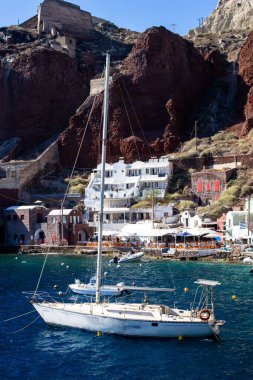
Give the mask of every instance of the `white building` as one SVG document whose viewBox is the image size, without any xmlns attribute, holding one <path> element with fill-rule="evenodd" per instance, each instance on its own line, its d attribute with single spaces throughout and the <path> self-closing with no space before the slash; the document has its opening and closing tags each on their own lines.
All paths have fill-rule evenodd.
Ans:
<svg viewBox="0 0 253 380">
<path fill-rule="evenodd" d="M 157 198 L 164 198 L 166 190 L 168 185 L 168 181 L 172 174 L 173 166 L 172 162 L 165 156 L 158 158 L 152 158 L 147 162 L 138 161 L 131 164 L 125 163 L 123 159 L 113 164 L 106 164 L 105 176 L 104 209 L 104 222 L 107 224 L 113 224 L 116 226 L 110 226 L 110 229 L 118 227 L 116 225 L 130 221 L 130 208 L 131 204 L 135 198 L 145 199 L 149 195 L 153 194 Z M 101 185 L 101 163 L 97 168 L 93 170 L 89 184 L 86 190 L 84 203 L 89 213 L 94 213 L 94 217 L 93 224 L 97 225 Z"/>
<path fill-rule="evenodd" d="M 170 205 L 154 205 L 154 207 L 135 207 L 133 206 L 130 211 L 130 218 L 132 222 L 136 222 L 144 220 L 150 220 L 154 219 L 154 221 L 158 221 L 157 220 L 161 221 L 165 220 L 165 221 L 170 218 L 171 218 L 173 223 L 174 220 L 176 221 L 176 218 L 173 219 L 172 220 L 173 214 L 173 205 L 168 204 Z"/>
<path fill-rule="evenodd" d="M 226 240 L 246 240 L 250 243 L 252 242 L 253 236 L 252 230 L 253 224 L 253 212 L 249 214 L 251 215 L 250 216 L 249 229 L 248 226 L 248 221 L 249 215 L 247 211 L 229 211 L 226 216 Z"/>
</svg>

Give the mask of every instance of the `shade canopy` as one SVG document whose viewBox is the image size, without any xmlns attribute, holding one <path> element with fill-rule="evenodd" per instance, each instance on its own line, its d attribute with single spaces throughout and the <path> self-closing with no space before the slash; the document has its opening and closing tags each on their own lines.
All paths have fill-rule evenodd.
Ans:
<svg viewBox="0 0 253 380">
<path fill-rule="evenodd" d="M 104 230 L 103 232 L 103 236 L 114 236 L 118 234 L 118 231 L 110 230 Z"/>
<path fill-rule="evenodd" d="M 194 236 L 192 234 L 186 231 L 183 231 L 178 233 L 175 235 L 181 237 Z"/>
</svg>

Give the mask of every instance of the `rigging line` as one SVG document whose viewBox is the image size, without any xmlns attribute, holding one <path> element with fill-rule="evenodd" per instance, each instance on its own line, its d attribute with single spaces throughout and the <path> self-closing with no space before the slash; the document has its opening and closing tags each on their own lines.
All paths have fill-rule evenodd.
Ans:
<svg viewBox="0 0 253 380">
<path fill-rule="evenodd" d="M 84 130 L 79 146 L 74 164 L 72 170 L 70 177 L 71 180 L 74 174 L 74 171 L 76 167 L 78 159 L 80 155 L 81 149 L 83 144 L 84 138 L 86 134 L 91 117 L 93 110 L 95 106 L 96 100 L 98 96 L 98 94 L 96 94 L 93 100 L 92 106 L 85 126 Z M 61 210 L 61 214 L 62 212 L 63 206 L 66 199 L 66 197 L 70 187 L 70 182 L 69 180 L 67 187 L 62 203 Z M 104 69 L 103 72 L 101 74 L 101 79 L 104 74 Z"/>
<path fill-rule="evenodd" d="M 146 138 L 142 127 L 138 116 L 134 106 L 132 100 L 128 91 L 125 83 L 123 79 L 124 78 L 120 78 L 121 80 L 127 95 L 130 103 L 131 105 L 135 116 L 141 132 L 148 149 L 148 150 L 151 156 L 152 154 Z"/>
<path fill-rule="evenodd" d="M 94 98 L 93 102 L 88 118 L 84 131 L 79 147 L 74 164 L 71 174 L 70 178 L 72 178 L 74 173 L 75 168 L 80 154 L 81 149 L 87 130 L 90 120 L 95 104 L 96 98 L 97 100 L 97 94 Z M 45 266 L 49 253 L 50 249 L 52 245 L 50 245 L 46 254 L 45 260 L 44 260 L 42 268 L 37 285 L 35 291 L 33 295 L 33 299 L 36 296 L 40 283 L 43 273 Z M 62 202 L 61 209 L 61 215 L 63 211 L 63 206 L 66 199 L 67 194 L 70 186 L 70 181 L 69 181 L 64 197 Z"/>
<path fill-rule="evenodd" d="M 103 112 L 101 111 L 100 121 L 99 132 L 98 147 L 98 159 L 97 164 L 99 164 L 101 160 L 102 152 L 102 147 L 100 143 L 102 139 L 101 137 L 102 133 L 103 117 Z"/>
<path fill-rule="evenodd" d="M 176 289 L 173 275 L 171 268 L 170 262 L 168 262 L 169 266 L 169 270 L 170 274 L 172 280 L 173 288 Z"/>
<path fill-rule="evenodd" d="M 45 257 L 42 268 L 40 274 L 36 287 L 36 288 L 32 297 L 34 299 L 37 293 L 38 289 L 43 273 L 45 266 L 48 256 L 51 246 L 50 247 L 49 245 L 48 250 L 46 254 L 46 257 Z"/>
<path fill-rule="evenodd" d="M 133 136 L 135 136 L 133 130 L 131 123 L 131 122 L 127 109 L 125 101 L 122 90 L 120 83 L 119 81 L 119 86 L 123 102 L 127 116 L 131 131 Z M 134 141 L 137 153 L 139 159 L 140 161 L 140 156 L 138 148 L 136 141 L 135 139 Z"/>
<path fill-rule="evenodd" d="M 36 316 L 36 319 L 35 319 L 27 325 L 24 327 L 12 333 L 13 334 L 20 332 L 25 329 L 32 325 L 34 322 L 40 318 L 40 314 L 37 318 Z"/>
<path fill-rule="evenodd" d="M 97 94 L 94 98 L 93 102 L 88 118 L 87 123 L 86 123 L 84 131 L 81 139 L 76 157 L 72 170 L 70 177 L 70 179 L 72 179 L 77 162 L 80 155 L 81 149 L 83 144 L 84 138 L 86 134 L 90 120 L 93 110 L 95 106 L 95 102 L 97 98 Z M 69 191 L 70 183 L 70 181 L 69 180 L 67 187 L 62 203 L 62 208 L 63 210 L 63 205 L 66 199 L 68 191 Z"/>
<path fill-rule="evenodd" d="M 6 322 L 19 318 L 32 313 L 36 312 L 36 310 L 34 310 L 29 312 L 13 317 L 5 320 L 2 322 Z"/>
</svg>

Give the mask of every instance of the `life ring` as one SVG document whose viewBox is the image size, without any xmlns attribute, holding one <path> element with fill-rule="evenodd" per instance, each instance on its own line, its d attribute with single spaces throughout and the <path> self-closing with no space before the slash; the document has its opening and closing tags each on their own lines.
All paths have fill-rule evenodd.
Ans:
<svg viewBox="0 0 253 380">
<path fill-rule="evenodd" d="M 203 309 L 199 312 L 199 318 L 204 321 L 208 321 L 210 317 L 211 313 L 210 312 L 207 308 Z"/>
</svg>

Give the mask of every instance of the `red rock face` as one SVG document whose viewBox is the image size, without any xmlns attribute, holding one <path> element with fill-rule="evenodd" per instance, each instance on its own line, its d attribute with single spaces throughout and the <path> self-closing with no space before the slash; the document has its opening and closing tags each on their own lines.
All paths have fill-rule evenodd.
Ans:
<svg viewBox="0 0 253 380">
<path fill-rule="evenodd" d="M 161 27 L 150 29 L 140 37 L 129 56 L 123 62 L 120 74 L 114 77 L 114 81 L 110 89 L 110 117 L 109 128 L 108 161 L 116 160 L 123 155 L 126 161 L 131 161 L 154 154 L 158 155 L 173 151 L 181 140 L 186 139 L 187 125 L 187 119 L 192 106 L 203 96 L 209 84 L 213 74 L 212 69 L 212 62 L 206 62 L 191 43 Z M 99 95 L 95 102 L 94 111 L 90 121 L 88 129 L 78 162 L 78 167 L 94 167 L 100 159 L 99 147 L 100 143 L 100 130 L 102 102 L 103 96 Z M 87 107 L 70 119 L 70 127 L 63 133 L 59 141 L 59 146 L 62 163 L 70 166 L 75 160 L 75 152 L 70 150 L 68 146 L 78 146 L 91 108 Z"/>
<path fill-rule="evenodd" d="M 246 136 L 253 126 L 253 33 L 250 33 L 247 39 L 240 52 L 239 59 L 239 74 L 244 82 L 248 87 L 247 101 L 244 109 L 244 113 L 246 121 L 243 124 L 241 132 L 241 137 Z"/>
<path fill-rule="evenodd" d="M 28 49 L 23 52 L 11 57 L 9 61 L 5 59 L 4 63 L 0 69 L 0 139 L 7 139 L 15 136 L 22 139 L 22 150 L 31 149 L 31 144 L 34 146 L 39 143 L 52 136 L 56 133 L 62 131 L 67 127 L 69 118 L 87 95 L 88 90 L 84 80 L 84 76 L 79 73 L 76 62 L 66 55 L 44 48 L 38 48 L 34 49 Z"/>
</svg>

